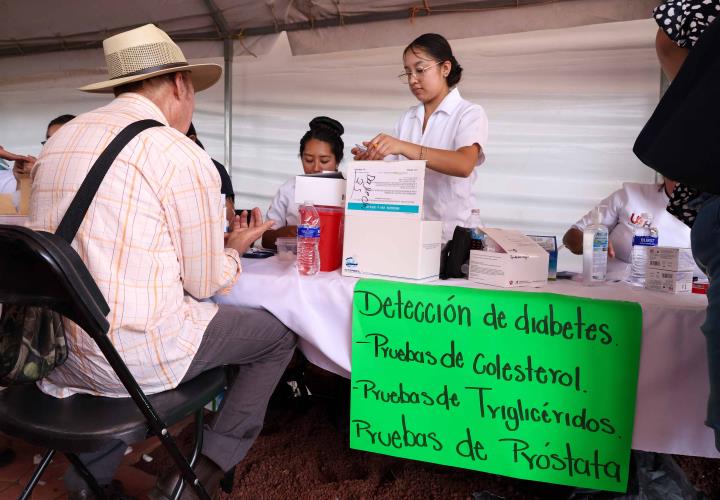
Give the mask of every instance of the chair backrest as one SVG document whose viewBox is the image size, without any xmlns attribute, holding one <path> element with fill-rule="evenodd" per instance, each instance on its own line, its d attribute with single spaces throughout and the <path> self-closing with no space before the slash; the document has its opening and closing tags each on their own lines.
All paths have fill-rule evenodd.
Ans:
<svg viewBox="0 0 720 500">
<path fill-rule="evenodd" d="M 109 308 L 101 292 L 79 256 L 65 240 L 53 234 L 12 225 L 0 225 L 0 303 L 8 303 L 47 306 L 73 321 L 95 339 L 106 334 L 109 327 L 106 317 L 109 312 Z"/>
</svg>

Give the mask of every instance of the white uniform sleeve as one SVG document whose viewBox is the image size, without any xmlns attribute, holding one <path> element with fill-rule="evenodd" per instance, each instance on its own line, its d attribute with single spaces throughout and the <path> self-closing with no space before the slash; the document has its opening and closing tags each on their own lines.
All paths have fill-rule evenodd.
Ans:
<svg viewBox="0 0 720 500">
<path fill-rule="evenodd" d="M 272 220 L 276 221 L 272 229 L 277 229 L 287 225 L 287 215 L 289 207 L 294 204 L 294 178 L 281 185 L 271 203 L 266 215 L 266 220 Z"/>
<path fill-rule="evenodd" d="M 487 116 L 483 108 L 478 105 L 473 105 L 463 113 L 457 130 L 457 134 L 455 138 L 455 149 L 478 144 L 484 151 L 486 147 L 488 138 L 488 121 Z M 484 160 L 484 154 L 480 154 L 477 165 L 480 165 Z"/>
<path fill-rule="evenodd" d="M 0 170 L 0 193 L 12 193 L 16 191 L 16 181 L 14 176 L 12 170 Z"/>
<path fill-rule="evenodd" d="M 620 196 L 623 190 L 619 190 L 612 193 L 611 195 L 600 201 L 597 206 L 601 206 L 601 223 L 607 227 L 609 232 L 618 224 L 619 203 L 618 202 Z M 592 223 L 592 213 L 595 208 L 594 208 L 572 226 L 582 231 L 589 225 Z"/>
</svg>

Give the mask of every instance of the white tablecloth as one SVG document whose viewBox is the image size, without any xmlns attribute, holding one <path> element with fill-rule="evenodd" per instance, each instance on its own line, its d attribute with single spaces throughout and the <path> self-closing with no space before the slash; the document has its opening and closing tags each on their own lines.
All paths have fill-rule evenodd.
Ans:
<svg viewBox="0 0 720 500">
<path fill-rule="evenodd" d="M 712 431 L 703 425 L 709 388 L 705 344 L 700 327 L 705 318 L 706 298 L 702 295 L 674 295 L 644 290 L 620 282 L 590 288 L 569 280 L 560 280 L 538 289 L 522 289 L 528 291 L 539 291 L 594 298 L 640 302 L 643 313 L 643 333 L 633 447 L 640 450 L 709 457 L 720 457 L 714 446 Z M 293 262 L 285 263 L 274 257 L 264 260 L 243 259 L 244 272 L 229 294 L 216 297 L 216 302 L 266 309 L 299 335 L 301 350 L 312 363 L 348 378 L 350 373 L 351 319 L 353 290 L 357 279 L 340 276 L 340 272 L 320 273 L 313 277 L 302 277 L 297 274 Z M 433 282 L 438 285 L 477 286 L 464 279 Z"/>
<path fill-rule="evenodd" d="M 0 224 L 19 225 L 24 226 L 26 222 L 28 217 L 23 215 L 0 215 Z"/>
</svg>

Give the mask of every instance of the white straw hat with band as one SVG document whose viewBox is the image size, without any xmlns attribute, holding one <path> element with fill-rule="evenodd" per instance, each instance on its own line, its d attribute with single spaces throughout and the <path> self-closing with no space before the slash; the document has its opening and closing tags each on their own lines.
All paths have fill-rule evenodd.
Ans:
<svg viewBox="0 0 720 500">
<path fill-rule="evenodd" d="M 151 24 L 115 35 L 103 41 L 103 45 L 109 76 L 108 80 L 84 86 L 78 90 L 96 93 L 112 93 L 115 87 L 165 74 L 188 70 L 196 92 L 206 89 L 218 81 L 222 73 L 222 67 L 216 64 L 189 64 L 177 44 L 162 30 Z"/>
</svg>

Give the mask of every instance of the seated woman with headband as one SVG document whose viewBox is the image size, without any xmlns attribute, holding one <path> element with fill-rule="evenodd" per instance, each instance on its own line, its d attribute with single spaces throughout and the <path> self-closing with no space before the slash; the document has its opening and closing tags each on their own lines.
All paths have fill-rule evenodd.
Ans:
<svg viewBox="0 0 720 500">
<path fill-rule="evenodd" d="M 300 141 L 300 156 L 304 173 L 309 174 L 327 171 L 336 171 L 343 157 L 344 144 L 341 136 L 345 132 L 341 123 L 331 118 L 321 116 L 313 119 L 309 124 L 310 129 L 305 133 Z M 298 211 L 298 206 L 295 202 L 295 176 L 281 186 L 272 201 L 267 213 L 267 220 L 277 221 L 274 227 L 263 234 L 262 245 L 266 248 L 274 248 L 277 237 L 291 237 L 297 235 Z"/>
</svg>

